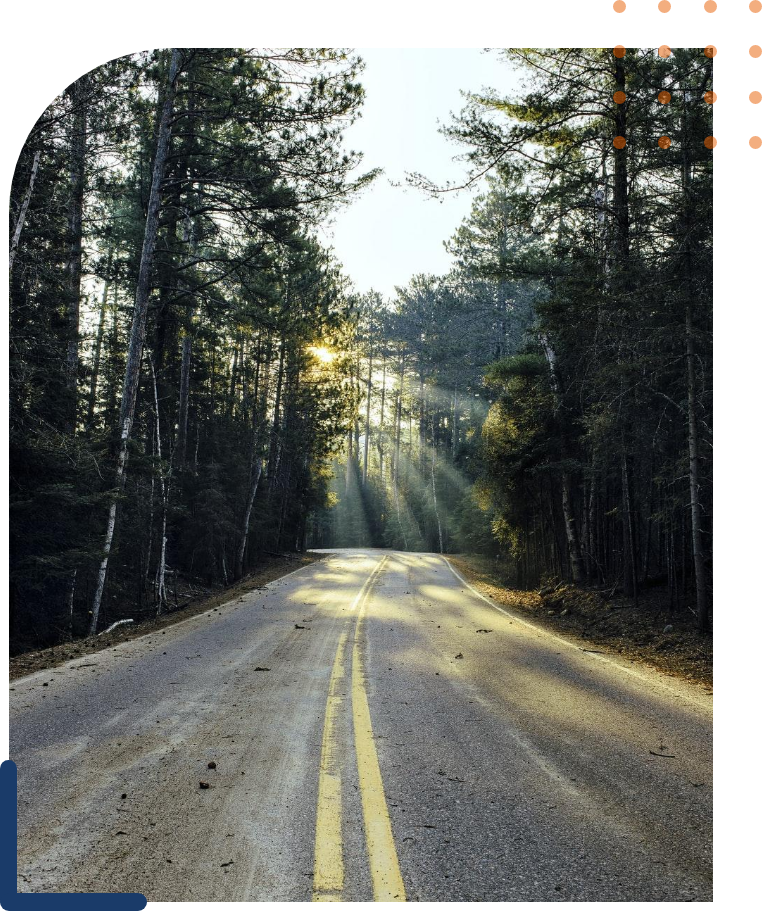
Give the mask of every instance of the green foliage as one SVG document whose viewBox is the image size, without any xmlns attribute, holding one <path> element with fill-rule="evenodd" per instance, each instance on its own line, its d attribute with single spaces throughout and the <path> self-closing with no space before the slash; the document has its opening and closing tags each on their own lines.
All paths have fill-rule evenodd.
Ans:
<svg viewBox="0 0 762 911">
<path fill-rule="evenodd" d="M 360 60 L 346 49 L 182 48 L 170 143 L 161 192 L 159 235 L 154 261 L 138 404 L 131 430 L 126 485 L 117 496 L 118 520 L 104 597 L 104 621 L 144 616 L 169 607 L 190 580 L 216 586 L 235 578 L 242 539 L 245 572 L 262 550 L 303 548 L 307 515 L 328 502 L 327 464 L 341 443 L 351 405 L 341 365 L 315 365 L 309 347 L 334 344 L 349 324 L 345 282 L 338 265 L 316 239 L 316 230 L 333 208 L 375 177 L 358 171 L 360 156 L 343 147 L 343 130 L 357 117 L 363 98 Z M 108 507 L 114 496 L 114 469 L 125 363 L 155 150 L 157 119 L 171 53 L 161 49 L 110 62 L 85 76 L 46 110 L 22 150 L 11 193 L 11 219 L 20 217 L 36 151 L 40 162 L 11 279 L 12 638 L 18 649 L 84 633 L 96 583 Z M 67 347 L 71 339 L 67 301 L 73 232 L 70 174 L 77 124 L 85 122 L 85 194 L 80 241 L 83 245 L 75 427 L 71 426 Z M 258 463 L 263 469 L 248 524 L 246 508 Z M 170 595 L 158 591 L 160 568 Z"/>
</svg>

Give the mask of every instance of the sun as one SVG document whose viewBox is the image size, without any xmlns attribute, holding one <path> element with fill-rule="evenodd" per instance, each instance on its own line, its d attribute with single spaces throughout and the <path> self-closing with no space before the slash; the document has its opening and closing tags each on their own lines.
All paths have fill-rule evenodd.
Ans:
<svg viewBox="0 0 762 911">
<path fill-rule="evenodd" d="M 306 350 L 319 361 L 324 364 L 329 364 L 336 358 L 336 353 L 322 346 L 308 346 Z"/>
</svg>

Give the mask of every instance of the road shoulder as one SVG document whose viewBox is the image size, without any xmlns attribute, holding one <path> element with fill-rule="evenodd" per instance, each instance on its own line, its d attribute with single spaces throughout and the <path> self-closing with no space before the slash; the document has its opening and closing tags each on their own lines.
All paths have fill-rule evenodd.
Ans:
<svg viewBox="0 0 762 911">
<path fill-rule="evenodd" d="M 461 555 L 447 555 L 448 560 L 477 591 L 497 603 L 587 650 L 596 649 L 634 663 L 651 667 L 668 676 L 701 686 L 708 693 L 712 693 L 712 640 L 693 631 L 689 618 L 641 608 L 637 610 L 618 601 L 605 604 L 596 594 L 566 585 L 544 598 L 536 591 L 522 591 L 508 588 L 484 558 Z"/>
<path fill-rule="evenodd" d="M 191 618 L 219 608 L 249 592 L 263 588 L 267 585 L 299 569 L 328 558 L 329 554 L 304 553 L 286 555 L 270 558 L 255 571 L 237 583 L 193 600 L 181 608 L 140 623 L 121 625 L 109 633 L 63 643 L 48 649 L 24 653 L 9 660 L 9 679 L 13 681 L 39 671 L 61 666 L 70 660 L 94 654 L 124 642 L 135 640 L 147 634 L 173 626 Z"/>
</svg>

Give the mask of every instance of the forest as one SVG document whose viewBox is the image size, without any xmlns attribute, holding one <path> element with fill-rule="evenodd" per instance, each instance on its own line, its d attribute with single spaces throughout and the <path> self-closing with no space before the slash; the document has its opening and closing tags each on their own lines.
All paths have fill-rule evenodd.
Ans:
<svg viewBox="0 0 762 911">
<path fill-rule="evenodd" d="M 13 652 L 95 634 L 121 618 L 145 618 L 171 611 L 184 585 L 226 586 L 247 575 L 265 554 L 354 546 L 486 555 L 502 566 L 517 588 L 536 588 L 554 579 L 623 593 L 635 602 L 646 588 L 661 586 L 672 610 L 691 611 L 703 633 L 711 625 L 712 58 L 701 48 L 503 49 L 504 64 L 522 73 L 522 93 L 507 99 L 499 87 L 467 96 L 462 111 L 442 128 L 463 163 L 463 186 L 438 186 L 424 174 L 409 175 L 410 189 L 433 196 L 478 186 L 470 214 L 446 244 L 453 266 L 446 275 L 417 274 L 390 297 L 357 291 L 319 230 L 329 217 L 379 177 L 345 146 L 344 131 L 363 111 L 362 59 L 350 49 L 173 49 L 149 51 L 110 61 L 71 84 L 40 117 L 21 151 L 12 186 L 10 210 L 10 627 Z"/>
</svg>

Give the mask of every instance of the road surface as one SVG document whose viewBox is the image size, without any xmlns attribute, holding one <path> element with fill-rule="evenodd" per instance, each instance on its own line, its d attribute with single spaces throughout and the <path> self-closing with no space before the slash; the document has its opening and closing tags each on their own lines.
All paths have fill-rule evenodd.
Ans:
<svg viewBox="0 0 762 911">
<path fill-rule="evenodd" d="M 19 772 L 19 892 L 141 891 L 152 901 L 383 901 L 672 901 L 711 900 L 711 698 L 703 690 L 614 657 L 587 651 L 490 604 L 464 582 L 441 556 L 373 550 L 342 550 L 205 615 L 11 684 L 11 753 Z"/>
</svg>

